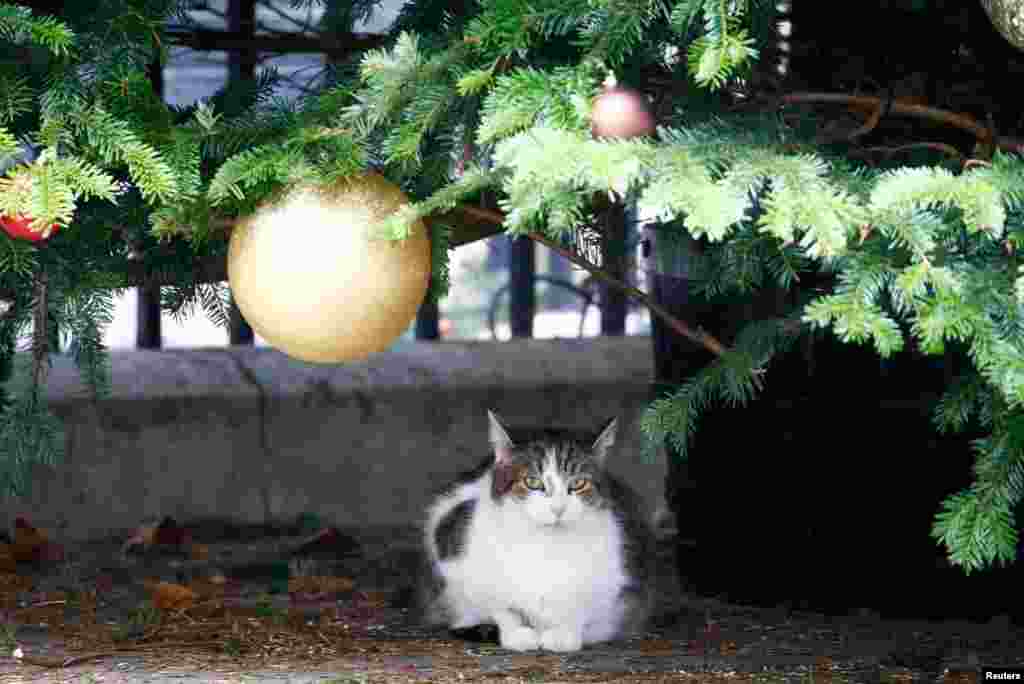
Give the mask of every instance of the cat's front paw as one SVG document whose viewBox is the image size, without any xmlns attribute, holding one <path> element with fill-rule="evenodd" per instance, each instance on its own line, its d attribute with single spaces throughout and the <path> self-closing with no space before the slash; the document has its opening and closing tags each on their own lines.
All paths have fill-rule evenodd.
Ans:
<svg viewBox="0 0 1024 684">
<path fill-rule="evenodd" d="M 534 629 L 524 626 L 520 626 L 505 630 L 500 630 L 500 643 L 502 647 L 511 650 L 522 651 L 535 650 L 539 648 L 540 644 L 540 640 L 538 634 Z"/>
<path fill-rule="evenodd" d="M 567 629 L 561 629 L 557 628 L 544 631 L 540 634 L 540 646 L 546 650 L 556 652 L 568 652 L 577 651 L 582 648 L 582 636 L 578 631 Z"/>
</svg>

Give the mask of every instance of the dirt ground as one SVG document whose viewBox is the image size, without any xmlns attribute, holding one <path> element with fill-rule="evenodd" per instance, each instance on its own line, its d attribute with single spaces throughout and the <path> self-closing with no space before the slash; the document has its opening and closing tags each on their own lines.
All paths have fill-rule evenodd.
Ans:
<svg viewBox="0 0 1024 684">
<path fill-rule="evenodd" d="M 1024 628 L 997 617 L 987 624 L 884 621 L 868 614 L 838 618 L 806 613 L 739 607 L 682 593 L 676 583 L 670 542 L 662 545 L 660 606 L 646 632 L 628 640 L 589 647 L 575 654 L 516 654 L 489 642 L 468 641 L 417 624 L 410 609 L 408 589 L 414 569 L 415 530 L 350 530 L 319 554 L 294 554 L 310 537 L 221 527 L 193 529 L 194 542 L 205 547 L 203 554 L 123 555 L 121 540 L 65 547 L 65 561 L 24 569 L 6 577 L 0 591 L 5 600 L 0 645 L 0 684 L 19 682 L 83 682 L 166 684 L 173 682 L 325 682 L 336 684 L 388 682 L 683 682 L 705 681 L 820 682 L 975 681 L 979 666 L 1024 666 Z M 157 607 L 156 582 L 185 585 L 194 591 L 181 605 Z M 323 578 L 334 578 L 326 591 Z"/>
</svg>

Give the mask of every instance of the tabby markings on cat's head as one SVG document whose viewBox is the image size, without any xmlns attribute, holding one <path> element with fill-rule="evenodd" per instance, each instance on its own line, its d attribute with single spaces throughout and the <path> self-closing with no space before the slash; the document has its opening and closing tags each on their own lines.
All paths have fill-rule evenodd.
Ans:
<svg viewBox="0 0 1024 684">
<path fill-rule="evenodd" d="M 618 420 L 609 420 L 593 443 L 555 431 L 517 443 L 513 441 L 495 414 L 489 411 L 489 435 L 495 457 L 492 473 L 492 497 L 498 504 L 521 506 L 528 518 L 541 527 L 553 530 L 565 529 L 587 517 L 589 512 L 606 508 L 609 504 L 602 495 L 603 467 L 610 448 L 614 443 Z"/>
</svg>

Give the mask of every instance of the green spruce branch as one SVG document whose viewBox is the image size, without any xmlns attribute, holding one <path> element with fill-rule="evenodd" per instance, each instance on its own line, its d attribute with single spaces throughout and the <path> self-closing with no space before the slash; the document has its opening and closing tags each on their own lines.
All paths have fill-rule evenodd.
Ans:
<svg viewBox="0 0 1024 684">
<path fill-rule="evenodd" d="M 58 56 L 68 55 L 74 46 L 75 36 L 65 23 L 53 17 L 35 17 L 29 8 L 2 2 L 0 6 L 0 39 L 16 44 L 30 43 L 41 46 Z"/>
</svg>

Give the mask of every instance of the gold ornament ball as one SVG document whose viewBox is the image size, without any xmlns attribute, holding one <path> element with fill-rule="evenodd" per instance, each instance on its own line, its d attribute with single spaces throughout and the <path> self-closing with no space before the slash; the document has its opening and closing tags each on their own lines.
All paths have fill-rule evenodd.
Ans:
<svg viewBox="0 0 1024 684">
<path fill-rule="evenodd" d="M 993 24 L 1006 40 L 1019 50 L 1024 50 L 1024 0 L 979 0 Z"/>
<path fill-rule="evenodd" d="M 372 171 L 328 186 L 296 186 L 239 222 L 231 235 L 227 266 L 232 295 L 249 325 L 272 346 L 297 359 L 322 364 L 358 360 L 388 348 L 410 325 L 424 299 L 431 271 L 431 248 L 425 224 L 416 220 L 408 239 L 392 241 L 373 234 L 377 226 L 409 201 L 399 188 Z"/>
</svg>

